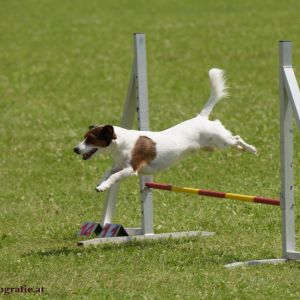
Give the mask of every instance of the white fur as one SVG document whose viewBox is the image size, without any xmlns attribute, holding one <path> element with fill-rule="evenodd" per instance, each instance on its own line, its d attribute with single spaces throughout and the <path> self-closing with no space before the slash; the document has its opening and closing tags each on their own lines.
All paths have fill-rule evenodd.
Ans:
<svg viewBox="0 0 300 300">
<path fill-rule="evenodd" d="M 139 174 L 152 174 L 167 168 L 181 159 L 187 154 L 199 149 L 210 150 L 218 149 L 233 146 L 239 149 L 253 153 L 256 153 L 256 148 L 246 143 L 238 136 L 234 136 L 223 126 L 219 120 L 212 121 L 208 119 L 210 113 L 217 102 L 223 97 L 227 95 L 223 70 L 217 69 L 210 69 L 209 74 L 211 89 L 211 94 L 203 110 L 195 117 L 174 126 L 163 131 L 158 132 L 130 130 L 115 126 L 114 129 L 117 139 L 113 140 L 108 147 L 102 148 L 98 152 L 108 153 L 113 157 L 115 164 L 114 168 L 108 170 L 96 188 L 96 190 L 101 192 L 111 187 L 117 181 L 127 177 Z M 140 136 L 146 136 L 153 140 L 156 146 L 157 156 L 147 165 L 142 168 L 136 173 L 130 165 L 133 147 Z M 91 151 L 90 147 L 85 145 L 84 141 L 78 145 L 81 149 L 81 153 Z"/>
</svg>

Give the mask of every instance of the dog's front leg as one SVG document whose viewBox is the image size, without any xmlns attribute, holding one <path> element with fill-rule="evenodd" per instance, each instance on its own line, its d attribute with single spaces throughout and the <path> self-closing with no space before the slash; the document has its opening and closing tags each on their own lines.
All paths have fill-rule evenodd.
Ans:
<svg viewBox="0 0 300 300">
<path fill-rule="evenodd" d="M 130 167 L 127 167 L 111 175 L 108 179 L 104 181 L 96 187 L 96 189 L 98 192 L 102 192 L 108 189 L 117 181 L 130 176 L 137 175 L 137 172 L 132 169 L 134 168 Z"/>
<path fill-rule="evenodd" d="M 118 166 L 116 166 L 112 168 L 107 170 L 104 174 L 102 178 L 98 184 L 97 185 L 97 186 L 101 185 L 101 183 L 105 182 L 109 177 L 115 173 L 120 171 L 122 168 Z"/>
</svg>

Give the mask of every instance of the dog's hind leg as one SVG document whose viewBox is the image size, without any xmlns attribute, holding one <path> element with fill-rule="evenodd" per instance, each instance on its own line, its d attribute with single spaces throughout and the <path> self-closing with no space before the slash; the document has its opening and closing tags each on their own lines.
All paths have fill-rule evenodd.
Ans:
<svg viewBox="0 0 300 300">
<path fill-rule="evenodd" d="M 102 192 L 108 189 L 117 181 L 125 178 L 131 176 L 137 175 L 137 172 L 133 170 L 132 166 L 125 168 L 113 174 L 106 180 L 102 182 L 96 187 L 96 191 L 101 192 Z"/>
<path fill-rule="evenodd" d="M 256 154 L 257 152 L 256 148 L 255 147 L 251 145 L 246 143 L 241 137 L 237 135 L 238 136 L 233 136 L 233 141 L 232 145 L 241 150 L 243 150 L 252 153 Z"/>
</svg>

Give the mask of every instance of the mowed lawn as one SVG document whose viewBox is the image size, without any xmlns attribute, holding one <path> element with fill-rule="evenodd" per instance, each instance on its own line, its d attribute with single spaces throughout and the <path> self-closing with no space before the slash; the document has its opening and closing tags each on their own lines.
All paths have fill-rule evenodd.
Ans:
<svg viewBox="0 0 300 300">
<path fill-rule="evenodd" d="M 12 293 L 11 298 L 86 299 L 300 299 L 300 264 L 296 262 L 275 265 L 227 270 L 222 265 L 236 261 L 264 258 L 276 258 L 281 256 L 281 228 L 280 209 L 276 207 L 205 198 L 159 191 L 154 192 L 155 232 L 199 230 L 216 232 L 215 237 L 202 237 L 84 248 L 78 247 L 76 234 L 84 220 L 100 221 L 105 194 L 97 194 L 94 188 L 105 170 L 112 165 L 109 157 L 99 157 L 85 163 L 73 153 L 73 147 L 81 140 L 89 124 L 119 124 L 130 74 L 133 55 L 132 32 L 145 32 L 147 41 L 150 117 L 151 130 L 161 130 L 196 115 L 204 105 L 209 95 L 208 70 L 213 67 L 223 68 L 227 73 L 230 97 L 216 106 L 212 117 L 220 119 L 226 127 L 258 148 L 258 156 L 232 150 L 194 154 L 169 170 L 155 176 L 156 181 L 200 188 L 278 198 L 280 191 L 278 64 L 278 40 L 292 39 L 295 70 L 299 75 L 300 63 L 300 1 L 259 0 L 173 1 L 114 1 L 0 0 L 0 178 L 1 182 L 0 219 L 0 285 L 2 296 L 6 288 L 44 288 L 42 293 Z M 130 178 L 122 184 L 114 222 L 129 226 L 140 226 L 138 178 Z M 299 166 L 299 137 L 295 129 L 295 167 Z M 299 223 L 299 201 L 297 201 L 297 222 Z M 300 197 L 298 180 L 295 194 Z"/>
</svg>

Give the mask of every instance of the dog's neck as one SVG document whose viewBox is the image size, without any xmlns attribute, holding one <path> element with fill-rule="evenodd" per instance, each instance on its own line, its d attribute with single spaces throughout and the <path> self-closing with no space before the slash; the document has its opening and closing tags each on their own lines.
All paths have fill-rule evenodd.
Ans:
<svg viewBox="0 0 300 300">
<path fill-rule="evenodd" d="M 122 153 L 126 147 L 126 138 L 123 137 L 122 134 L 117 134 L 117 138 L 114 140 L 112 140 L 109 146 L 105 148 L 105 150 L 103 153 L 108 155 L 112 157 L 114 160 L 118 160 L 122 155 Z"/>
</svg>

